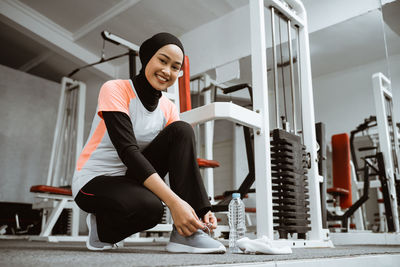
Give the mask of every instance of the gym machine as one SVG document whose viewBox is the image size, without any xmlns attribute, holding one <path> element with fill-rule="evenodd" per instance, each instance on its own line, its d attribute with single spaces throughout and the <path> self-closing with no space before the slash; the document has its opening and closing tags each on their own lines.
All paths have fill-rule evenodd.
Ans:
<svg viewBox="0 0 400 267">
<path fill-rule="evenodd" d="M 294 247 L 331 247 L 327 229 L 322 229 L 322 224 L 320 190 L 320 183 L 323 179 L 318 173 L 318 162 L 311 78 L 309 49 L 306 13 L 304 7 L 300 1 L 249 1 L 250 9 L 253 112 L 247 109 L 231 103 L 223 102 L 214 102 L 186 112 L 181 114 L 181 118 L 193 125 L 216 119 L 226 119 L 253 129 L 254 137 L 254 168 L 256 199 L 257 223 L 257 237 L 265 235 L 276 243 L 288 245 Z M 274 93 L 275 105 L 274 119 L 271 124 L 275 126 L 274 130 L 270 131 L 270 112 L 268 105 L 267 48 L 264 13 L 265 9 L 269 10 L 271 15 L 271 28 L 272 36 L 267 40 L 272 42 L 272 66 L 273 80 L 271 89 Z M 283 65 L 282 44 L 287 41 L 289 56 L 289 83 L 283 76 L 278 80 L 278 64 Z M 275 22 L 287 26 L 286 34 L 283 38 L 281 26 L 276 33 Z M 278 62 L 277 43 L 276 34 L 279 34 L 280 47 L 280 62 Z M 296 57 L 297 68 L 293 65 Z M 295 89 L 296 78 L 299 84 Z M 300 105 L 295 105 L 298 98 Z M 288 93 L 291 99 L 285 97 Z M 223 201 L 228 203 L 228 197 Z M 295 38 L 291 37 L 295 32 Z M 280 237 L 275 236 L 274 232 Z"/>
<path fill-rule="evenodd" d="M 399 224 L 398 205 L 396 193 L 396 181 L 400 181 L 400 164 L 399 166 L 400 155 L 399 140 L 398 133 L 395 127 L 397 119 L 393 109 L 393 99 L 391 89 L 391 81 L 381 73 L 376 73 L 372 75 L 372 80 L 378 129 L 380 149 L 383 155 L 384 169 L 388 184 L 388 191 L 394 223 L 394 232 L 400 233 Z"/>
<path fill-rule="evenodd" d="M 351 144 L 347 133 L 337 134 L 332 136 L 332 161 L 333 187 L 328 189 L 327 192 L 333 196 L 332 202 L 335 210 L 327 210 L 327 221 L 340 221 L 340 223 L 329 224 L 329 227 L 334 231 L 339 228 L 341 228 L 343 232 L 347 232 L 350 228 L 363 230 L 364 226 L 362 216 L 358 218 L 357 224 L 349 223 L 349 219 L 357 212 L 359 217 L 361 206 L 369 199 L 370 177 L 378 176 L 383 182 L 385 178 L 379 170 L 382 157 L 381 153 L 367 156 L 362 158 L 364 162 L 364 167 L 355 169 L 350 157 Z M 363 177 L 363 195 L 358 198 L 358 191 L 354 191 L 352 187 L 358 188 L 358 172 L 362 171 Z M 357 198 L 357 202 L 353 203 L 353 198 Z"/>
<path fill-rule="evenodd" d="M 332 233 L 331 238 L 335 244 L 398 244 L 400 241 L 398 207 L 398 199 L 396 190 L 399 186 L 399 137 L 395 126 L 397 121 L 393 109 L 391 86 L 390 81 L 381 73 L 376 73 L 372 75 L 373 92 L 376 111 L 376 117 L 372 116 L 359 125 L 351 134 L 350 140 L 352 148 L 352 156 L 355 167 L 355 176 L 359 177 L 358 172 L 364 168 L 359 168 L 356 152 L 354 148 L 354 141 L 357 133 L 375 130 L 374 134 L 371 138 L 375 141 L 372 146 L 366 147 L 359 149 L 360 152 L 373 151 L 373 153 L 364 157 L 364 161 L 372 173 L 364 172 L 363 181 L 358 180 L 358 189 L 364 189 L 370 186 L 377 189 L 379 205 L 380 225 L 379 233 L 374 233 L 366 231 L 346 233 Z M 373 180 L 367 183 L 368 175 L 378 176 L 379 180 Z M 348 234 L 352 235 L 351 239 L 348 238 Z"/>
<path fill-rule="evenodd" d="M 289 233 L 296 233 L 304 238 L 304 234 L 309 230 L 308 223 L 309 216 L 307 210 L 308 202 L 307 198 L 308 196 L 307 183 L 303 177 L 296 177 L 296 174 L 301 176 L 306 173 L 306 156 L 304 152 L 305 148 L 304 146 L 293 148 L 293 146 L 299 146 L 300 140 L 286 131 L 280 131 L 274 130 L 272 134 L 273 138 L 270 144 L 274 145 L 273 156 L 274 184 L 273 189 L 277 192 L 273 192 L 274 202 L 278 211 L 274 213 L 278 218 L 273 221 L 280 224 L 273 229 L 278 230 L 280 236 L 287 239 Z M 225 191 L 223 194 L 223 199 L 219 201 L 212 206 L 212 210 L 215 212 L 227 211 L 232 193 L 238 192 L 244 197 L 249 193 L 255 193 L 255 189 L 251 189 L 255 179 L 253 138 L 254 134 L 251 128 L 244 126 L 243 131 L 246 150 L 248 173 L 246 177 L 237 190 Z M 252 94 L 252 87 L 248 84 L 244 83 L 224 88 L 218 87 L 225 95 L 243 89 L 247 89 L 249 93 L 251 103 L 249 108 L 252 108 L 253 99 Z M 291 204 L 295 204 L 293 210 L 287 203 Z"/>
<path fill-rule="evenodd" d="M 32 208 L 42 210 L 42 224 L 40 236 L 32 236 L 30 240 L 53 241 L 51 242 L 64 241 L 72 241 L 79 240 L 79 209 L 72 198 L 71 185 L 76 162 L 83 146 L 84 122 L 86 90 L 86 84 L 64 77 L 61 82 L 61 91 L 58 109 L 58 113 L 54 136 L 46 184 L 44 185 L 33 185 L 29 191 L 35 194 L 34 201 Z M 55 225 L 64 209 L 68 211 L 67 236 L 56 236 L 52 235 L 52 231 Z"/>
<path fill-rule="evenodd" d="M 257 212 L 257 236 L 264 234 L 273 239 L 273 228 L 278 230 L 281 242 L 285 242 L 292 246 L 296 246 L 302 242 L 304 246 L 331 246 L 326 230 L 322 229 L 319 183 L 322 177 L 318 175 L 317 156 L 317 151 L 314 116 L 308 34 L 306 12 L 302 3 L 298 1 L 250 1 L 251 22 L 252 62 L 253 77 L 252 82 L 254 98 L 254 109 L 262 114 L 264 119 L 264 129 L 255 134 L 256 205 L 257 211 L 262 210 L 267 212 Z M 290 84 L 292 100 L 292 131 L 290 131 L 288 114 L 285 109 L 285 117 L 280 125 L 277 63 L 277 54 L 275 48 L 275 14 L 284 19 L 287 24 L 289 58 L 290 62 Z M 264 7 L 269 8 L 271 13 L 272 55 L 275 104 L 275 124 L 277 128 L 273 132 L 272 150 L 269 143 L 269 135 L 268 96 L 265 89 L 268 88 L 266 68 L 267 64 L 264 22 Z M 297 110 L 294 91 L 295 73 L 293 66 L 292 38 L 291 33 L 294 29 L 296 36 L 297 64 L 298 68 L 297 72 L 300 95 L 300 103 L 302 131 L 300 136 L 298 131 L 296 118 Z M 291 242 L 285 238 L 287 233 L 297 233 L 297 238 L 300 242 Z M 288 188 L 296 186 L 290 197 L 285 197 L 283 188 Z M 260 167 L 260 158 L 270 163 Z M 285 108 L 287 101 L 284 93 L 283 98 Z M 284 80 L 282 76 L 283 93 L 285 91 Z M 296 214 L 293 221 L 289 213 Z M 279 225 L 274 227 L 273 216 L 275 220 Z M 302 217 L 309 212 L 309 224 L 307 217 Z M 260 96 L 256 93 L 260 91 L 264 91 Z M 306 162 L 307 169 L 303 168 Z M 275 190 L 275 198 L 272 190 Z M 309 194 L 309 198 L 303 197 Z M 261 148 L 267 147 L 266 151 Z"/>
<path fill-rule="evenodd" d="M 371 116 L 363 121 L 355 130 L 351 131 L 350 142 L 351 154 L 355 169 L 355 176 L 357 177 L 357 181 L 366 180 L 361 178 L 362 176 L 362 168 L 359 167 L 359 162 L 360 154 L 363 153 L 365 157 L 361 158 L 376 158 L 375 163 L 375 169 L 379 179 L 371 181 L 371 187 L 377 189 L 377 193 L 379 209 L 379 232 L 384 232 L 385 226 L 387 223 L 387 232 L 394 232 L 394 223 L 388 185 L 385 169 L 385 163 L 383 159 L 383 155 L 379 148 L 379 136 L 376 136 L 377 124 L 376 116 Z M 360 137 L 359 133 L 364 134 L 366 133 L 372 143 L 371 145 L 363 146 L 358 148 L 358 152 L 356 151 L 355 138 Z M 393 123 L 391 117 L 388 117 L 388 124 L 389 126 Z M 397 187 L 400 181 L 396 180 L 395 182 Z M 400 199 L 397 195 L 397 201 Z M 381 203 L 385 208 L 381 207 Z"/>
</svg>

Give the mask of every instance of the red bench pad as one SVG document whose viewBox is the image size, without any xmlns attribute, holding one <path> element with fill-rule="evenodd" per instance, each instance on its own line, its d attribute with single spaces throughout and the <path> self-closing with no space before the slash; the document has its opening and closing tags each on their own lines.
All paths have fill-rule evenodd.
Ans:
<svg viewBox="0 0 400 267">
<path fill-rule="evenodd" d="M 37 193 L 48 193 L 55 194 L 72 196 L 72 190 L 67 188 L 63 188 L 50 186 L 44 185 L 35 185 L 30 188 L 30 192 Z"/>
</svg>

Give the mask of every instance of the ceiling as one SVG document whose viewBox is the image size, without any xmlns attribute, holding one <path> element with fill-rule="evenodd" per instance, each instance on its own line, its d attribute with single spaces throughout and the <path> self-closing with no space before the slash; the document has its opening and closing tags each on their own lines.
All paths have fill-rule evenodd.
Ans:
<svg viewBox="0 0 400 267">
<path fill-rule="evenodd" d="M 120 36 L 136 44 L 140 44 L 147 38 L 153 34 L 162 31 L 167 31 L 179 36 L 248 4 L 248 0 L 193 0 L 189 1 L 179 0 L 68 0 L 1 0 L 16 3 L 21 6 L 39 21 L 49 25 L 62 36 L 66 36 L 71 40 L 71 44 L 79 46 L 100 58 L 103 43 L 100 34 L 102 30 L 107 30 Z M 376 10 L 361 15 L 314 32 L 310 34 L 310 45 L 313 70 L 313 76 L 323 75 L 328 73 L 382 59 L 385 55 L 380 11 Z M 59 82 L 61 78 L 83 64 L 72 57 L 61 53 L 55 48 L 26 31 L 22 30 L 2 14 L 0 18 L 0 47 L 1 51 L 0 64 L 51 80 Z M 400 1 L 395 1 L 384 6 L 385 21 L 390 26 L 385 28 L 386 38 L 391 45 L 390 49 L 392 54 L 400 53 L 399 28 Z M 107 57 L 125 52 L 125 50 L 108 42 L 105 49 Z M 75 78 L 83 80 L 91 78 L 96 74 L 91 71 L 87 70 L 79 73 Z M 245 59 L 241 60 L 244 78 L 252 76 L 246 70 L 250 61 Z M 319 0 L 304 0 L 306 8 Z M 117 65 L 122 64 L 127 59 L 115 60 L 109 64 Z"/>
</svg>

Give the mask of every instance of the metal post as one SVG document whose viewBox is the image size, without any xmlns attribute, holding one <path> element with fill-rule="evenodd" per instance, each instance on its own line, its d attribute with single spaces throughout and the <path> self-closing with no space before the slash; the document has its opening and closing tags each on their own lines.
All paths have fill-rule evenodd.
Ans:
<svg viewBox="0 0 400 267">
<path fill-rule="evenodd" d="M 54 135 L 51 154 L 48 173 L 47 178 L 46 185 L 52 185 L 52 179 L 54 168 L 54 162 L 56 158 L 58 142 L 58 137 L 60 134 L 61 127 L 63 114 L 62 110 L 63 111 L 65 103 L 65 91 L 67 80 L 68 79 L 64 77 L 61 82 L 61 93 L 59 101 L 57 120 Z"/>
<path fill-rule="evenodd" d="M 295 134 L 297 134 L 296 115 L 295 90 L 294 80 L 293 61 L 292 45 L 291 28 L 291 22 L 289 19 L 287 24 L 288 32 L 288 43 L 289 53 L 290 69 L 291 89 L 292 110 L 293 126 L 294 135 Z"/>
<path fill-rule="evenodd" d="M 280 62 L 281 67 L 282 83 L 283 102 L 284 110 L 284 121 L 282 121 L 282 126 L 284 130 L 289 131 L 288 118 L 287 113 L 286 90 L 285 81 L 284 66 L 283 51 L 282 47 L 283 43 L 282 41 L 281 26 L 281 22 L 282 18 L 280 17 L 278 17 L 279 25 L 279 43 L 280 56 L 281 64 Z"/>
<path fill-rule="evenodd" d="M 296 29 L 297 39 L 296 45 L 297 47 L 297 60 L 298 78 L 298 85 L 299 99 L 302 99 L 302 86 L 301 88 L 302 83 L 301 66 L 300 67 L 301 58 L 300 51 L 299 28 Z M 302 116 L 303 111 L 302 107 L 303 105 L 301 100 L 299 103 L 299 108 L 301 113 L 300 115 L 301 135 L 303 143 L 304 143 L 304 138 L 303 127 L 304 129 L 303 120 L 303 114 Z"/>
<path fill-rule="evenodd" d="M 214 121 L 209 121 L 204 124 L 205 153 L 204 152 L 205 159 L 212 160 L 213 158 L 213 147 L 214 125 Z M 206 189 L 212 203 L 214 202 L 214 183 L 213 168 L 205 168 L 204 171 L 204 176 L 206 187 Z M 204 105 L 207 105 L 211 103 L 211 90 L 206 90 L 204 93 Z"/>
<path fill-rule="evenodd" d="M 322 228 L 322 223 L 321 208 L 319 186 L 321 178 L 318 174 L 316 143 L 314 106 L 312 85 L 311 68 L 310 57 L 309 42 L 307 24 L 307 18 L 305 12 L 303 12 L 303 19 L 304 23 L 299 30 L 299 40 L 300 50 L 297 52 L 302 55 L 300 63 L 300 67 L 302 71 L 301 76 L 301 99 L 302 105 L 303 131 L 304 143 L 310 154 L 311 167 L 308 173 L 310 204 L 311 226 L 310 238 L 313 239 L 322 240 L 326 234 Z"/>
<path fill-rule="evenodd" d="M 327 185 L 326 179 L 327 175 L 326 156 L 326 135 L 325 124 L 321 122 L 320 122 L 316 124 L 316 135 L 317 141 L 319 145 L 319 155 L 318 170 L 318 174 L 323 177 L 324 177 L 324 180 L 320 182 L 320 189 L 321 207 L 322 225 L 324 229 L 328 228 L 327 224 L 326 193 L 326 183 Z"/>
<path fill-rule="evenodd" d="M 276 115 L 275 119 L 276 123 L 276 128 L 279 128 L 279 94 L 278 89 L 277 64 L 276 51 L 275 30 L 275 8 L 271 6 L 271 22 L 272 42 L 273 66 L 272 68 L 273 70 L 274 86 L 275 106 L 275 111 Z"/>
<path fill-rule="evenodd" d="M 388 180 L 388 185 L 391 202 L 394 224 L 395 228 L 395 232 L 399 232 L 399 223 L 398 206 L 396 194 L 395 181 L 395 168 L 393 164 L 393 156 L 397 156 L 398 147 L 398 143 L 396 144 L 397 136 L 395 126 L 395 124 L 393 128 L 394 132 L 395 146 L 396 153 L 392 154 L 392 145 L 390 141 L 388 124 L 387 115 L 388 110 L 386 110 L 385 105 L 385 97 L 392 101 L 391 84 L 389 80 L 381 73 L 376 73 L 372 75 L 373 89 L 377 119 L 379 139 L 380 148 L 382 152 L 384 157 L 384 161 L 386 176 Z M 390 110 L 392 117 L 392 124 L 396 123 L 393 118 L 393 110 Z"/>
<path fill-rule="evenodd" d="M 268 238 L 273 239 L 273 221 L 272 194 L 270 156 L 269 125 L 268 106 L 268 89 L 267 78 L 265 29 L 264 8 L 264 0 L 249 0 L 250 14 L 251 46 L 252 77 L 254 100 L 253 110 L 260 114 L 262 119 L 261 129 L 256 131 L 254 138 L 255 158 L 256 196 L 257 220 L 257 237 L 261 237 L 265 234 Z"/>
<path fill-rule="evenodd" d="M 65 77 L 62 80 L 61 94 L 59 104 L 57 121 L 56 125 L 48 174 L 46 185 L 56 186 L 71 185 L 74 166 L 78 159 L 83 145 L 83 139 L 85 108 L 85 102 L 86 88 L 84 83 L 74 81 Z"/>
</svg>

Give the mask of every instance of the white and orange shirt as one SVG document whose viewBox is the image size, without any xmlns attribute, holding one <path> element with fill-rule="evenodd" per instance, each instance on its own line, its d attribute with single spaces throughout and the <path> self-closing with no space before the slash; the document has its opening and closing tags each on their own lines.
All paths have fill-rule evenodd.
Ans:
<svg viewBox="0 0 400 267">
<path fill-rule="evenodd" d="M 179 120 L 179 115 L 176 106 L 168 98 L 163 95 L 160 99 L 157 108 L 151 112 L 146 109 L 138 97 L 133 84 L 131 80 L 112 80 L 107 82 L 101 87 L 98 100 L 97 110 L 93 120 L 91 130 L 87 141 L 79 157 L 73 179 L 72 186 L 73 197 L 76 197 L 80 189 L 87 183 L 94 178 L 101 175 L 114 176 L 121 176 L 125 175 L 127 168 L 119 157 L 116 150 L 109 137 L 105 123 L 102 116 L 102 111 L 113 111 L 122 112 L 128 115 L 131 121 L 138 146 L 142 150 L 168 125 L 173 122 Z"/>
</svg>

